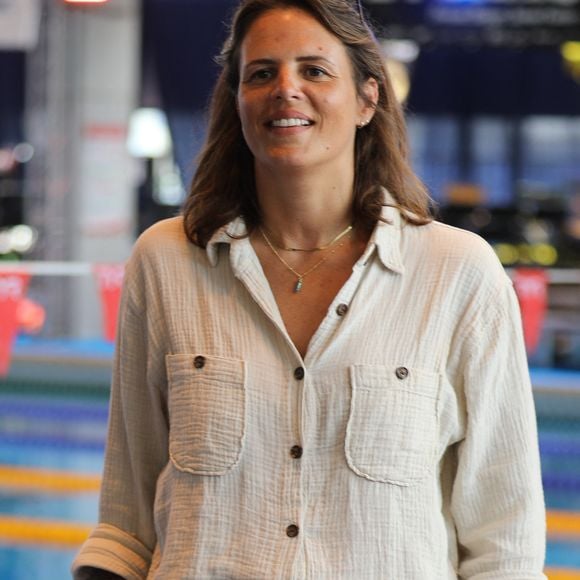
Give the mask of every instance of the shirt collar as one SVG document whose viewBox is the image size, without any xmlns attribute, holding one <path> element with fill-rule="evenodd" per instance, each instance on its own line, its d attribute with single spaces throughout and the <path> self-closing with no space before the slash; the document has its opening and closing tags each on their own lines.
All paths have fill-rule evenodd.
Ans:
<svg viewBox="0 0 580 580">
<path fill-rule="evenodd" d="M 219 246 L 223 244 L 230 245 L 238 239 L 247 236 L 247 229 L 243 218 L 237 217 L 232 221 L 214 232 L 207 245 L 206 250 L 210 264 L 215 267 L 218 262 L 218 256 Z"/>
<path fill-rule="evenodd" d="M 378 221 L 363 255 L 359 261 L 365 263 L 369 260 L 376 248 L 380 260 L 385 267 L 399 274 L 404 273 L 401 251 L 401 230 L 405 225 L 405 221 L 402 217 L 394 199 L 388 191 L 384 188 L 384 204 L 381 214 L 382 219 Z M 233 243 L 247 235 L 247 229 L 243 218 L 238 217 L 228 224 L 216 230 L 208 242 L 206 250 L 210 264 L 215 267 L 219 258 L 219 246 L 223 244 L 231 245 Z"/>
<path fill-rule="evenodd" d="M 401 230 L 407 224 L 401 215 L 401 211 L 396 206 L 396 202 L 390 193 L 384 188 L 384 205 L 381 212 L 381 218 L 377 223 L 369 241 L 369 243 L 362 257 L 363 263 L 367 262 L 376 247 L 378 256 L 383 265 L 390 270 L 398 274 L 404 274 L 404 268 L 401 250 Z"/>
</svg>

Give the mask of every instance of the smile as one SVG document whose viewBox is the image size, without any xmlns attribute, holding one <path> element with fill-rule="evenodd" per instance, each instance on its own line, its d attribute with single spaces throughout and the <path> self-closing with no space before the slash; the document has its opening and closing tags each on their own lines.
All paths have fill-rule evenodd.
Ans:
<svg viewBox="0 0 580 580">
<path fill-rule="evenodd" d="M 289 127 L 306 126 L 313 125 L 312 121 L 304 119 L 296 118 L 282 118 L 284 119 L 279 119 L 271 121 L 270 124 L 273 127 Z"/>
</svg>

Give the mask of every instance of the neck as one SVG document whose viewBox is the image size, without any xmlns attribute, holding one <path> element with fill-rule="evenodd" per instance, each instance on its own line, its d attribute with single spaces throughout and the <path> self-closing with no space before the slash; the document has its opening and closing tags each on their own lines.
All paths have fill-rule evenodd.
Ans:
<svg viewBox="0 0 580 580">
<path fill-rule="evenodd" d="M 308 247 L 315 247 L 324 245 L 352 223 L 352 212 L 354 176 L 352 170 L 349 175 L 332 176 L 324 175 L 302 174 L 298 171 L 292 171 L 291 175 L 280 176 L 280 174 L 256 169 L 256 182 L 258 198 L 263 217 L 263 226 L 274 235 L 277 243 L 287 246 Z"/>
</svg>

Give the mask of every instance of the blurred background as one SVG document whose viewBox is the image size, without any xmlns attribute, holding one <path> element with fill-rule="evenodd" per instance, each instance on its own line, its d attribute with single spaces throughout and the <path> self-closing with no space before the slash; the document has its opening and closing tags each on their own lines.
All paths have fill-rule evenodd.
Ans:
<svg viewBox="0 0 580 580">
<path fill-rule="evenodd" d="M 96 520 L 100 471 L 102 467 L 116 310 L 125 260 L 137 235 L 152 222 L 179 213 L 205 132 L 207 101 L 218 71 L 213 59 L 219 50 L 235 0 L 0 0 L 0 577 L 4 580 L 63 580 L 77 549 Z M 512 277 L 520 300 L 537 410 L 549 531 L 547 573 L 551 579 L 580 579 L 580 0 L 369 0 L 363 5 L 379 32 L 385 60 L 407 114 L 414 168 L 431 190 L 440 220 L 476 232 L 487 239 Z"/>
</svg>

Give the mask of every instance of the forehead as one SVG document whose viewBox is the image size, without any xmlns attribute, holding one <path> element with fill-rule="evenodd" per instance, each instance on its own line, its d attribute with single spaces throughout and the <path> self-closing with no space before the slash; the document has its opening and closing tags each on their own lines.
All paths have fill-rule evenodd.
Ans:
<svg viewBox="0 0 580 580">
<path fill-rule="evenodd" d="M 241 58 L 242 62 L 256 58 L 300 55 L 304 54 L 330 56 L 340 60 L 348 58 L 346 50 L 342 42 L 311 15 L 307 12 L 298 8 L 289 7 L 271 9 L 259 16 L 250 26 L 241 44 Z"/>
</svg>

